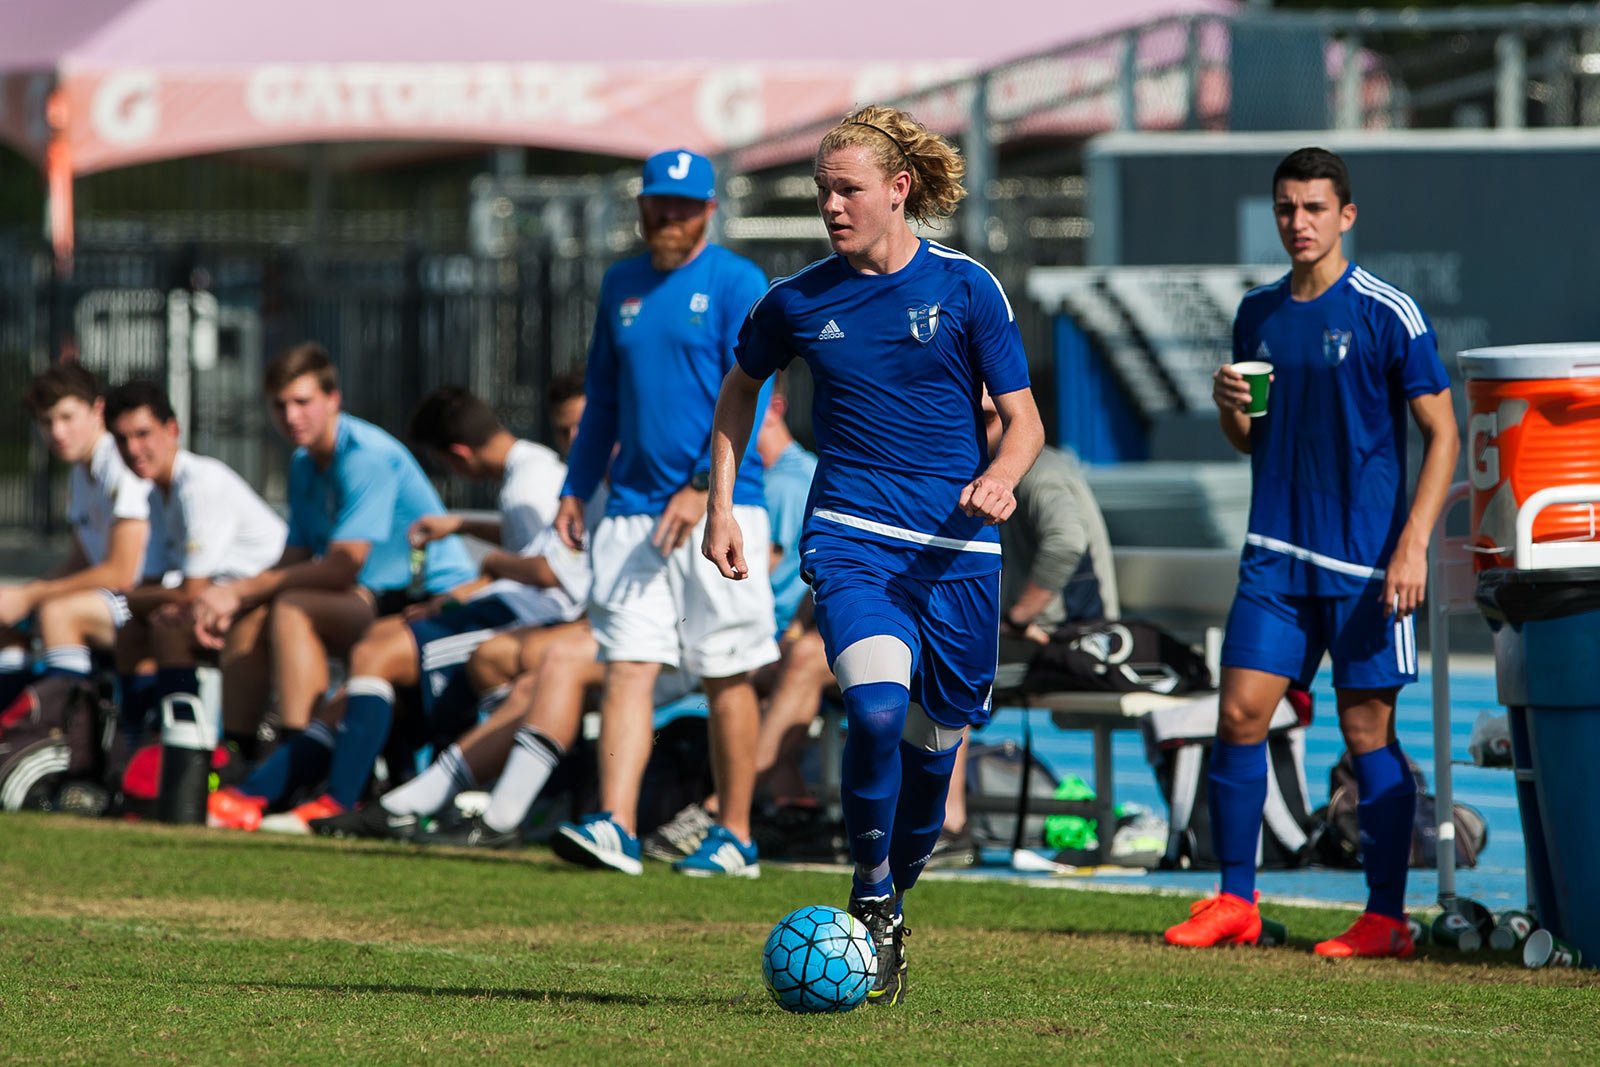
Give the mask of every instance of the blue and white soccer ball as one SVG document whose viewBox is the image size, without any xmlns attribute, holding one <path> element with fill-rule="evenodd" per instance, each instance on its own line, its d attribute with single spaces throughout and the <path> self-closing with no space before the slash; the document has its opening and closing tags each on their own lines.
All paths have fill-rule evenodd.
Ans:
<svg viewBox="0 0 1600 1067">
<path fill-rule="evenodd" d="M 846 911 L 823 905 L 801 907 L 779 920 L 766 941 L 763 958 L 763 976 L 766 987 L 776 1003 L 787 1011 L 798 1013 L 826 1013 L 850 1011 L 862 1002 L 873 985 L 877 967 L 875 946 L 865 925 Z"/>
</svg>

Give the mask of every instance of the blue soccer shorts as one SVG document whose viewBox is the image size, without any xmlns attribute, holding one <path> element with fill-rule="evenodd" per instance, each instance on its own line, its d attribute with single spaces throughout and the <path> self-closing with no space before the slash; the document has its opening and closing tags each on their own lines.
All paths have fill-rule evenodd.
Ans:
<svg viewBox="0 0 1600 1067">
<path fill-rule="evenodd" d="M 475 650 L 496 634 L 520 625 L 518 613 L 500 597 L 490 595 L 409 623 L 419 654 L 420 693 L 423 712 L 431 721 L 444 708 L 457 715 L 462 707 L 475 711 L 477 700 L 466 677 L 465 664 Z"/>
<path fill-rule="evenodd" d="M 807 569 L 812 579 L 816 621 L 831 665 L 844 650 L 862 639 L 882 635 L 897 637 L 912 651 L 910 699 L 919 704 L 934 722 L 953 729 L 983 726 L 990 720 L 993 682 L 997 660 L 999 621 L 999 574 L 948 580 L 925 580 L 885 573 L 884 568 L 831 551 L 808 556 Z"/>
<path fill-rule="evenodd" d="M 1221 655 L 1222 666 L 1257 670 L 1286 677 L 1308 688 L 1326 652 L 1332 659 L 1334 689 L 1388 689 L 1414 682 L 1417 677 L 1414 615 L 1401 619 L 1385 613 L 1378 585 L 1358 595 L 1341 597 L 1282 594 L 1240 586 L 1229 614 Z"/>
</svg>

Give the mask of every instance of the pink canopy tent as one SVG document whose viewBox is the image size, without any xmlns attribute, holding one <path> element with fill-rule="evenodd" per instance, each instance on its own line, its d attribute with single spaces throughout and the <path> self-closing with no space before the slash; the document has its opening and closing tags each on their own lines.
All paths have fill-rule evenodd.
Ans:
<svg viewBox="0 0 1600 1067">
<path fill-rule="evenodd" d="M 514 0 L 275 0 L 271 4 L 237 5 L 201 0 L 0 0 L 0 136 L 43 165 L 50 177 L 55 239 L 70 242 L 71 177 L 147 161 L 217 151 L 308 142 L 409 141 L 534 145 L 638 157 L 672 144 L 714 151 L 872 99 L 885 98 L 1055 45 L 1168 16 L 1236 11 L 1232 0 L 1060 0 L 1051 6 L 1032 0 L 826 6 L 794 0 L 597 0 L 552 5 Z"/>
</svg>

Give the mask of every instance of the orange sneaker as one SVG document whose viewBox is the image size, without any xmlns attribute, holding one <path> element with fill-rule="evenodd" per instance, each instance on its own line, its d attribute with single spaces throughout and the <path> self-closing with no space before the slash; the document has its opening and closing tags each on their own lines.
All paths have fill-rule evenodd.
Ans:
<svg viewBox="0 0 1600 1067">
<path fill-rule="evenodd" d="M 1314 952 L 1320 956 L 1334 958 L 1377 958 L 1390 957 L 1404 959 L 1414 955 L 1415 947 L 1407 922 L 1371 912 L 1364 912 L 1345 933 L 1315 945 Z"/>
<path fill-rule="evenodd" d="M 309 823 L 313 820 L 344 814 L 346 808 L 325 794 L 288 811 L 267 817 L 260 821 L 260 830 L 268 833 L 311 834 Z"/>
<path fill-rule="evenodd" d="M 211 793 L 208 798 L 207 809 L 207 823 L 208 827 L 252 831 L 260 827 L 267 802 L 264 798 L 247 795 L 232 787 L 226 787 Z"/>
<path fill-rule="evenodd" d="M 1190 919 L 1166 929 L 1164 937 L 1169 944 L 1198 948 L 1240 944 L 1251 945 L 1258 943 L 1262 928 L 1261 916 L 1257 904 L 1231 894 L 1218 892 L 1215 896 L 1193 903 L 1190 908 Z"/>
</svg>

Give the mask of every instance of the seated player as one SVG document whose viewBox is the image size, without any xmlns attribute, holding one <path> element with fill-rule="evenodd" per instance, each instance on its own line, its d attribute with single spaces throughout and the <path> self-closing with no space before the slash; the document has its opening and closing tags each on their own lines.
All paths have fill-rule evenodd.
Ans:
<svg viewBox="0 0 1600 1067">
<path fill-rule="evenodd" d="M 33 380 L 23 398 L 52 454 L 70 465 L 67 515 L 74 537 L 69 557 L 49 575 L 18 585 L 0 586 L 0 716 L 0 735 L 60 710 L 91 672 L 90 646 L 111 648 L 117 628 L 129 617 L 125 594 L 141 577 L 149 532 L 149 484 L 127 469 L 104 422 L 104 395 L 100 379 L 77 363 L 54 364 Z M 29 662 L 28 645 L 35 634 L 43 644 L 42 676 L 34 681 L 35 665 Z"/>
<path fill-rule="evenodd" d="M 228 583 L 259 574 L 281 558 L 286 536 L 285 521 L 235 472 L 219 460 L 194 454 L 180 447 L 180 429 L 163 387 L 149 381 L 132 381 L 113 389 L 106 400 L 106 419 L 124 461 L 136 476 L 148 480 L 151 539 L 143 582 L 128 593 L 130 618 L 116 636 L 116 657 L 122 680 L 122 724 L 129 743 L 138 741 L 150 709 L 164 696 L 196 693 L 196 653 L 191 606 L 193 598 L 214 583 Z M 169 574 L 180 577 L 174 585 L 162 580 Z M 152 658 L 158 670 L 152 675 L 147 669 Z"/>
<path fill-rule="evenodd" d="M 1048 445 L 1015 488 L 1016 512 L 1000 526 L 1001 560 L 1001 636 L 1020 641 L 1045 643 L 1063 623 L 1121 617 L 1109 537 L 1101 511 L 1075 457 Z M 933 866 L 968 866 L 978 861 L 978 843 L 967 828 L 966 783 L 967 745 L 958 749 L 946 802 L 945 824 L 928 865 Z M 1002 435 L 1001 420 L 992 400 L 985 391 L 982 401 L 990 457 L 997 453 Z"/>
<path fill-rule="evenodd" d="M 217 825 L 307 834 L 309 822 L 351 810 L 364 791 L 373 765 L 390 736 L 397 690 L 419 692 L 422 713 L 432 732 L 459 733 L 476 704 L 461 670 L 474 648 L 497 633 L 522 626 L 544 627 L 572 620 L 582 607 L 564 588 L 564 572 L 581 571 L 576 581 L 586 591 L 586 561 L 563 546 L 550 527 L 566 467 L 552 449 L 511 435 L 484 401 L 459 388 L 447 387 L 426 397 L 411 420 L 410 436 L 463 478 L 500 481 L 498 516 L 484 521 L 448 514 L 419 517 L 411 527 L 411 543 L 419 547 L 462 532 L 502 545 L 483 557 L 479 580 L 455 591 L 450 600 L 413 607 L 405 615 L 380 618 L 352 650 L 342 712 L 334 701 L 317 716 L 322 727 L 338 730 L 331 753 L 321 740 L 323 730 L 309 731 L 277 752 L 236 788 L 215 793 L 210 806 Z M 327 792 L 289 812 L 260 819 L 260 813 L 297 788 L 327 776 Z M 557 388 L 581 390 L 581 379 L 568 379 Z"/>
<path fill-rule="evenodd" d="M 521 826 L 540 791 L 576 739 L 586 699 L 603 681 L 603 664 L 598 661 L 598 646 L 585 619 L 566 624 L 499 635 L 478 649 L 468 667 L 501 676 L 503 666 L 486 667 L 483 661 L 514 657 L 516 680 L 489 716 L 449 746 L 421 775 L 355 811 L 311 821 L 312 832 L 329 836 L 372 837 L 479 848 L 506 848 L 521 844 Z M 438 814 L 460 793 L 495 781 L 488 810 L 463 824 L 419 836 L 421 818 Z"/>
<path fill-rule="evenodd" d="M 334 363 L 320 346 L 305 342 L 275 358 L 265 371 L 264 386 L 276 429 L 296 448 L 289 469 L 289 532 L 284 552 L 277 564 L 255 576 L 206 588 L 193 601 L 196 638 L 203 647 L 219 651 L 223 677 L 225 734 L 250 759 L 268 697 L 276 692 L 281 738 L 290 740 L 308 727 L 328 685 L 328 656 L 344 656 L 377 617 L 402 610 L 413 582 L 408 531 L 416 519 L 445 512 L 439 496 L 410 452 L 387 432 L 340 410 L 341 397 Z M 446 593 L 476 577 L 461 539 L 450 537 L 429 545 L 415 583 L 427 596 Z M 316 734 L 331 750 L 332 734 L 323 727 Z"/>
</svg>

